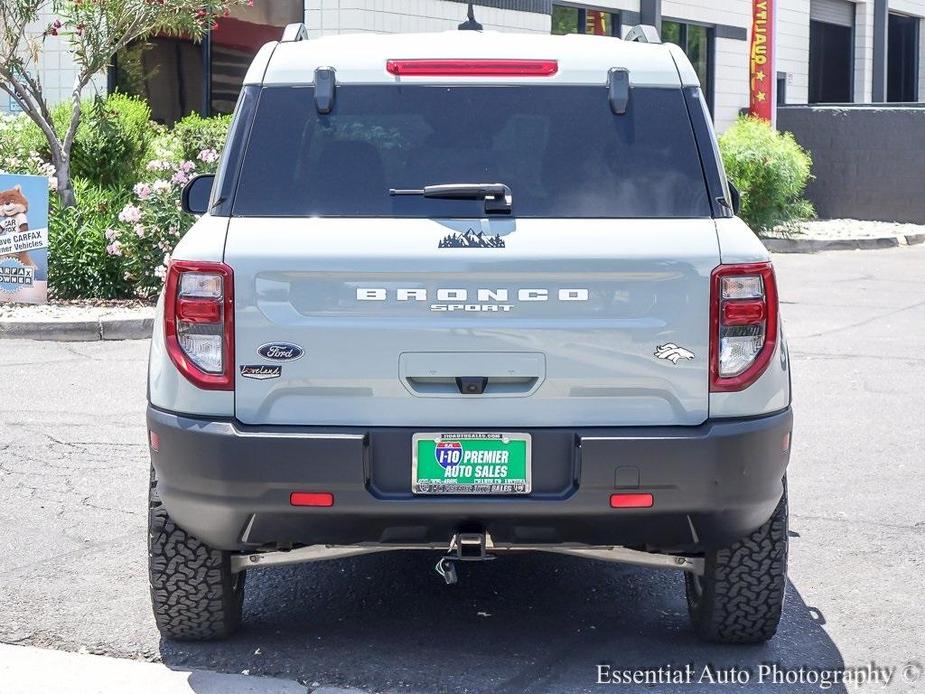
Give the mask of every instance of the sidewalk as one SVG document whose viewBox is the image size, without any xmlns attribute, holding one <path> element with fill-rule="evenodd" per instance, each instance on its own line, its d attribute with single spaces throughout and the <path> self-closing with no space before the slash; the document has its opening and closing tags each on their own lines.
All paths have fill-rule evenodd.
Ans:
<svg viewBox="0 0 925 694">
<path fill-rule="evenodd" d="M 0 305 L 0 339 L 5 338 L 64 341 L 81 341 L 146 339 L 151 336 L 155 310 L 154 306 L 121 307 L 66 305 L 55 304 L 30 306 L 24 305 Z"/>
<path fill-rule="evenodd" d="M 88 694 L 185 694 L 194 692 L 198 694 L 304 694 L 308 691 L 306 687 L 294 681 L 272 678 L 225 674 L 198 670 L 172 670 L 166 665 L 94 655 L 72 653 L 31 647 L 0 644 L 0 690 L 5 694 L 41 694 L 45 692 L 72 691 Z M 326 690 L 318 689 L 319 694 Z"/>
<path fill-rule="evenodd" d="M 790 236 L 773 232 L 761 239 L 770 252 L 783 253 L 814 253 L 823 251 L 846 250 L 871 250 L 913 245 L 925 243 L 925 225 L 843 219 L 830 219 L 809 221 L 796 224 L 800 233 Z"/>
</svg>

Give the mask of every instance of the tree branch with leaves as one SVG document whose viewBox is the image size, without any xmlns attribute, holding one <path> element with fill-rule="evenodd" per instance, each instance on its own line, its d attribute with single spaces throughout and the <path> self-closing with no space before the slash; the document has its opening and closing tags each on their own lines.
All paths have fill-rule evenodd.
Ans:
<svg viewBox="0 0 925 694">
<path fill-rule="evenodd" d="M 11 97 L 44 134 L 56 173 L 59 199 L 63 207 L 73 205 L 75 201 L 70 171 L 71 152 L 81 119 L 81 97 L 91 81 L 111 64 L 113 56 L 128 45 L 155 35 L 184 36 L 200 41 L 216 18 L 225 15 L 232 6 L 253 4 L 252 0 L 0 0 L 0 90 Z M 71 114 L 62 133 L 56 130 L 44 89 L 39 68 L 42 52 L 50 41 L 61 41 L 73 58 L 75 72 L 70 92 Z"/>
</svg>

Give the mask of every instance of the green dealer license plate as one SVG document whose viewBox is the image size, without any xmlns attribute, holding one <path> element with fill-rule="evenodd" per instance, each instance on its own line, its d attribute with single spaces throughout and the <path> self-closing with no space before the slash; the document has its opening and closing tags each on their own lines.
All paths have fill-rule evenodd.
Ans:
<svg viewBox="0 0 925 694">
<path fill-rule="evenodd" d="M 528 494 L 531 490 L 531 438 L 529 434 L 503 433 L 454 432 L 450 433 L 419 433 L 412 436 L 412 492 L 416 494 L 450 494 L 493 495 Z"/>
</svg>

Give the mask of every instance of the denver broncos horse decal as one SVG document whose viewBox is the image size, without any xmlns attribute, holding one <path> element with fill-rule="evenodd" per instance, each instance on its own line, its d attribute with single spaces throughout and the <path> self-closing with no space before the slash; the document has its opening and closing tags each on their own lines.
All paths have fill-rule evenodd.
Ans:
<svg viewBox="0 0 925 694">
<path fill-rule="evenodd" d="M 671 361 L 676 366 L 681 359 L 692 360 L 695 358 L 694 353 L 684 348 L 678 346 L 673 343 L 667 343 L 657 347 L 654 354 L 657 358 Z"/>
</svg>

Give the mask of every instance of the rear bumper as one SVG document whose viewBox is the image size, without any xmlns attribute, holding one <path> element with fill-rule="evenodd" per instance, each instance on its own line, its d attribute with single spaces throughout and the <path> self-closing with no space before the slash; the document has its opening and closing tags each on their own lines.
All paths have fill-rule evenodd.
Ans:
<svg viewBox="0 0 925 694">
<path fill-rule="evenodd" d="M 457 532 L 489 532 L 495 542 L 509 544 L 556 544 L 619 545 L 665 551 L 697 551 L 730 543 L 756 529 L 770 517 L 782 493 L 782 481 L 788 462 L 792 415 L 789 409 L 773 415 L 737 420 L 713 420 L 696 427 L 646 427 L 518 429 L 533 435 L 533 493 L 523 497 L 418 497 L 411 495 L 411 434 L 433 428 L 283 427 L 251 427 L 232 420 L 210 420 L 172 414 L 148 407 L 148 428 L 159 436 L 159 450 L 151 452 L 161 498 L 176 523 L 215 548 L 237 550 L 305 544 L 445 544 Z M 620 492 L 652 492 L 655 505 L 645 509 L 611 509 L 609 495 Z M 296 508 L 288 502 L 292 491 L 331 492 L 336 502 L 329 508 Z"/>
</svg>

